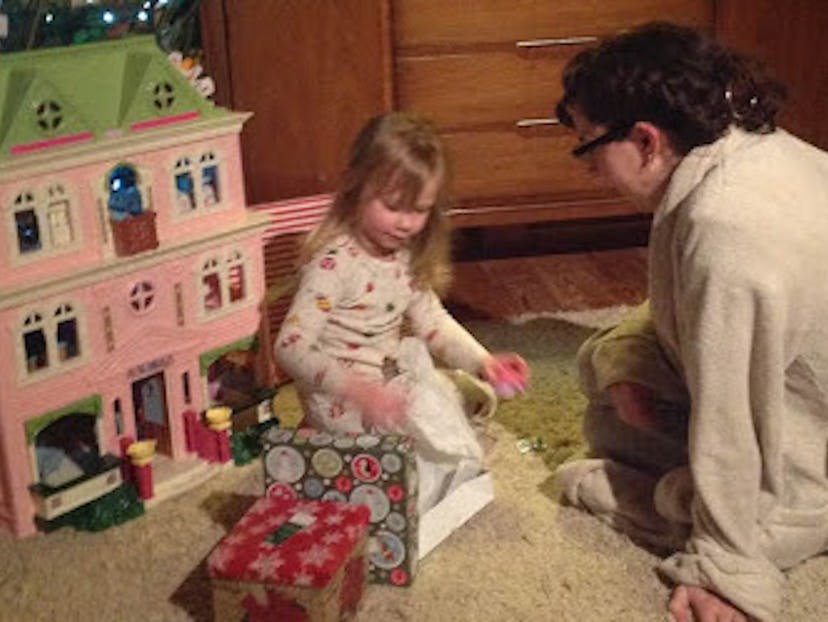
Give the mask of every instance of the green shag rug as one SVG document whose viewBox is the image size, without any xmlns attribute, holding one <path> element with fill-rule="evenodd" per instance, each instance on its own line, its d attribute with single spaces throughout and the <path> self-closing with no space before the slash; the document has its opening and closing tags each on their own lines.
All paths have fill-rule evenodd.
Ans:
<svg viewBox="0 0 828 622">
<path fill-rule="evenodd" d="M 490 351 L 515 351 L 525 358 L 531 369 L 532 375 L 530 390 L 518 398 L 501 402 L 494 418 L 518 438 L 529 441 L 551 471 L 564 462 L 584 452 L 585 448 L 581 432 L 581 417 L 587 401 L 579 390 L 575 356 L 578 348 L 594 330 L 551 319 L 537 319 L 520 325 L 487 323 L 468 323 L 467 326 Z"/>
</svg>

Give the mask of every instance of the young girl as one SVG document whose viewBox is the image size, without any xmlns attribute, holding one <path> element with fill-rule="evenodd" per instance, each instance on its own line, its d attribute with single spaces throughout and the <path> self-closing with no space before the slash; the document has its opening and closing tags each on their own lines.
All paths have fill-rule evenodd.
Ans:
<svg viewBox="0 0 828 622">
<path fill-rule="evenodd" d="M 481 474 L 483 453 L 463 408 L 463 399 L 446 374 L 436 371 L 431 354 L 450 367 L 460 368 L 493 384 L 510 377 L 519 388 L 525 386 L 529 369 L 518 354 L 492 355 L 449 315 L 434 292 L 446 290 L 449 273 L 448 230 L 443 206 L 448 172 L 443 147 L 429 123 L 408 114 L 390 113 L 372 119 L 355 139 L 341 186 L 326 217 L 309 238 L 300 257 L 303 264 L 300 285 L 275 344 L 275 358 L 295 382 L 309 425 L 332 432 L 405 432 L 416 439 L 420 486 L 418 503 L 421 515 L 463 482 Z"/>
</svg>

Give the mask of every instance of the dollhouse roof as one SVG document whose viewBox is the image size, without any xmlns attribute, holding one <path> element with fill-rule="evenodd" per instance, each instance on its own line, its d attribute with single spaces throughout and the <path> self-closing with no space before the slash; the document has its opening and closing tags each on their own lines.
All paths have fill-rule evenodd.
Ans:
<svg viewBox="0 0 828 622">
<path fill-rule="evenodd" d="M 118 40 L 67 47 L 4 54 L 0 66 L 0 162 L 29 153 L 66 145 L 100 141 L 153 130 L 186 121 L 226 115 L 226 111 L 204 98 L 158 47 L 153 35 L 128 37 Z"/>
</svg>

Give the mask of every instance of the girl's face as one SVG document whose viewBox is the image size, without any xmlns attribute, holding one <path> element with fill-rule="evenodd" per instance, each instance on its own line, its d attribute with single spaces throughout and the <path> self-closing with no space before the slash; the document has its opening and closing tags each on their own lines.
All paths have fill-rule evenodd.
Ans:
<svg viewBox="0 0 828 622">
<path fill-rule="evenodd" d="M 366 195 L 359 206 L 356 232 L 356 236 L 361 245 L 373 256 L 383 256 L 391 254 L 407 246 L 410 241 L 423 230 L 434 207 L 440 187 L 441 179 L 436 176 L 427 181 L 414 204 L 410 207 L 399 205 L 399 192 L 390 192 Z"/>
</svg>

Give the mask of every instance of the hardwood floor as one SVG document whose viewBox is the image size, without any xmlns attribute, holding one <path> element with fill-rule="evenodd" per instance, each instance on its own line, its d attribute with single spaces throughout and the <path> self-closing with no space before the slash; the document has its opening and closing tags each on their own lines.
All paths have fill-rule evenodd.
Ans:
<svg viewBox="0 0 828 622">
<path fill-rule="evenodd" d="M 511 316 L 546 311 L 570 311 L 640 303 L 646 296 L 646 274 L 647 256 L 645 246 L 635 246 L 626 248 L 474 260 L 454 262 L 454 283 L 445 304 L 458 319 L 504 319 Z"/>
</svg>

